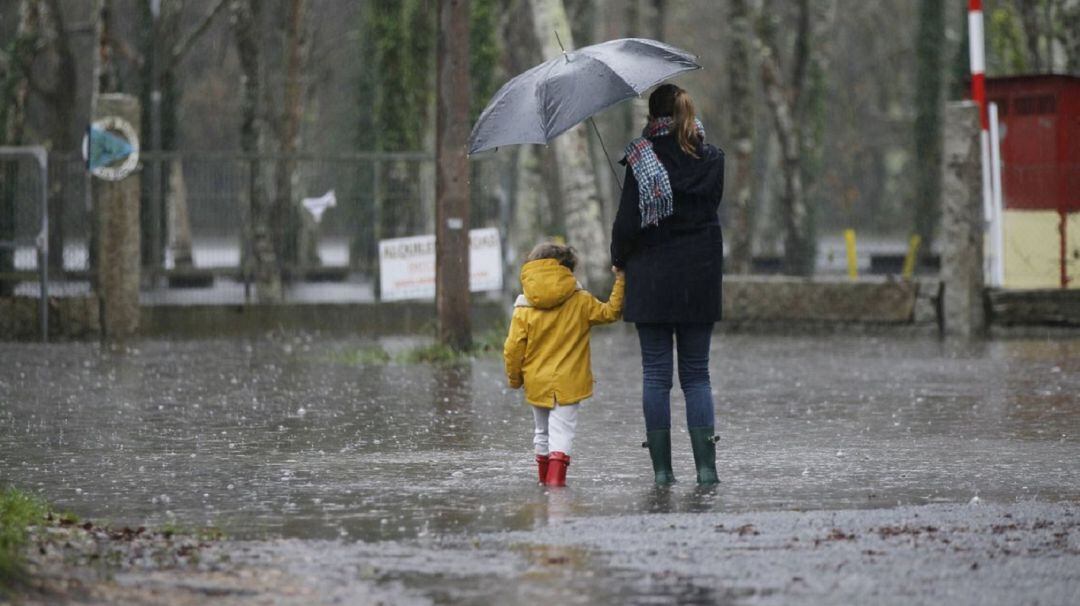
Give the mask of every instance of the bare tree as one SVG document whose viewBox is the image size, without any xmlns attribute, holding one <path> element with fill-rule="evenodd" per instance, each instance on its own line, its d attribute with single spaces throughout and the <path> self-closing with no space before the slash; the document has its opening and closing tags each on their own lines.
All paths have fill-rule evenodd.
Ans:
<svg viewBox="0 0 1080 606">
<path fill-rule="evenodd" d="M 750 273 L 752 258 L 752 232 L 750 203 L 752 181 L 751 166 L 753 150 L 753 133 L 754 113 L 750 87 L 750 59 L 749 55 L 751 35 L 749 7 L 746 0 L 731 0 L 730 18 L 732 29 L 729 68 L 729 85 L 731 137 L 735 153 L 735 177 L 730 204 L 732 229 L 731 237 L 730 272 L 738 274 Z"/>
<path fill-rule="evenodd" d="M 24 34 L 32 38 L 21 38 L 23 43 L 32 40 L 32 45 L 22 47 L 11 55 L 11 68 L 18 71 L 25 91 L 34 95 L 42 101 L 49 118 L 44 126 L 47 145 L 52 152 L 71 152 L 77 149 L 77 140 L 72 125 L 76 112 L 77 100 L 75 83 L 77 74 L 75 60 L 59 0 L 31 0 L 23 4 L 27 21 L 19 26 L 32 27 Z M 62 271 L 65 234 L 63 181 L 50 182 L 49 200 L 49 247 L 54 253 L 49 258 L 53 271 Z M 14 43 L 20 44 L 18 34 Z M 24 95 L 22 108 L 27 101 Z"/>
<path fill-rule="evenodd" d="M 437 0 L 439 22 L 437 36 L 438 59 L 436 73 L 437 90 L 436 145 L 436 303 L 440 341 L 460 351 L 467 350 L 471 345 L 469 277 L 469 221 L 470 207 L 469 164 L 466 152 L 469 133 L 470 98 L 469 49 L 469 0 Z"/>
<path fill-rule="evenodd" d="M 148 4 L 143 3 L 144 34 L 141 49 L 143 121 L 143 133 L 153 133 L 152 117 L 155 91 L 159 94 L 160 150 L 165 151 L 176 150 L 180 96 L 177 79 L 180 66 L 219 15 L 228 7 L 228 0 L 216 0 L 204 14 L 200 15 L 194 26 L 187 29 L 183 27 L 184 16 L 192 4 L 191 0 L 172 0 L 161 3 L 159 21 L 154 25 Z M 163 224 L 155 227 L 148 223 L 157 213 L 144 212 L 145 229 L 165 229 L 169 238 L 168 246 L 172 250 L 175 267 L 191 267 L 193 263 L 191 233 L 182 166 L 174 165 L 168 171 L 161 169 L 166 176 L 160 184 L 161 190 L 156 196 L 153 191 L 153 179 L 143 179 L 144 208 L 160 199 L 165 199 L 167 210 L 162 217 Z M 156 257 L 149 248 L 155 244 L 152 238 L 144 238 L 143 257 L 147 261 Z M 155 57 L 149 57 L 156 47 L 160 49 Z M 156 73 L 152 66 L 154 59 L 158 62 Z"/>
<path fill-rule="evenodd" d="M 780 199 L 784 228 L 784 266 L 786 272 L 797 275 L 809 275 L 813 269 L 815 256 L 809 231 L 810 227 L 802 175 L 803 129 L 793 110 L 798 107 L 803 90 L 810 56 L 810 0 L 798 0 L 797 26 L 790 74 L 786 77 L 781 70 L 775 26 L 767 17 L 761 19 L 756 43 L 760 55 L 762 80 L 781 151 L 781 168 L 784 184 Z"/>
<path fill-rule="evenodd" d="M 258 0 L 231 0 L 231 22 L 242 73 L 241 86 L 241 149 L 252 158 L 264 149 L 267 137 L 263 108 L 264 88 L 262 82 L 261 9 L 263 4 Z M 252 159 L 248 176 L 247 203 L 251 236 L 244 239 L 251 242 L 251 258 L 254 264 L 257 300 L 261 302 L 279 302 L 282 297 L 281 275 L 271 229 L 272 205 L 268 198 L 261 166 L 257 159 Z"/>
<path fill-rule="evenodd" d="M 921 0 L 916 54 L 917 66 L 915 136 L 916 167 L 915 218 L 915 232 L 922 239 L 922 258 L 929 258 L 935 229 L 940 221 L 941 171 L 941 159 L 943 147 L 941 132 L 941 115 L 943 108 L 944 47 L 945 41 L 945 12 L 943 4 L 935 0 Z"/>
<path fill-rule="evenodd" d="M 303 115 L 303 102 L 301 74 L 309 46 L 307 32 L 307 6 L 305 0 L 289 0 L 289 8 L 285 27 L 286 35 L 285 74 L 280 136 L 280 150 L 282 158 L 276 166 L 276 197 L 271 220 L 278 257 L 290 264 L 302 264 L 312 260 L 300 258 L 298 237 L 302 228 L 300 207 L 293 199 L 293 184 L 296 178 L 296 164 L 293 157 L 299 149 L 301 120 Z"/>
<path fill-rule="evenodd" d="M 554 157 L 554 164 L 568 241 L 581 253 L 584 280 L 594 284 L 603 282 L 607 275 L 608 256 L 605 245 L 605 228 L 602 222 L 601 206 L 588 145 L 588 131 L 580 125 L 553 139 L 551 146 Z M 534 35 L 543 57 L 547 59 L 560 56 L 562 52 L 555 34 L 557 31 L 566 47 L 573 48 L 573 40 L 562 0 L 529 0 Z"/>
</svg>

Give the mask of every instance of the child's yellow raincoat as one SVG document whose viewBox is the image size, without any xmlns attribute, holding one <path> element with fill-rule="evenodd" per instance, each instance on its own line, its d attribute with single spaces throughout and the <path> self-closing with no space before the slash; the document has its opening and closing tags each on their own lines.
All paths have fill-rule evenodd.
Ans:
<svg viewBox="0 0 1080 606">
<path fill-rule="evenodd" d="M 542 259 L 526 263 L 522 268 L 520 276 L 524 293 L 516 302 L 508 336 L 504 346 L 505 367 L 510 387 L 517 388 L 524 384 L 526 401 L 535 406 L 549 408 L 559 405 L 576 403 L 591 396 L 593 391 L 589 334 L 592 325 L 612 323 L 621 317 L 625 280 L 617 278 L 608 302 L 604 304 L 579 286 L 571 270 L 552 259 Z"/>
</svg>

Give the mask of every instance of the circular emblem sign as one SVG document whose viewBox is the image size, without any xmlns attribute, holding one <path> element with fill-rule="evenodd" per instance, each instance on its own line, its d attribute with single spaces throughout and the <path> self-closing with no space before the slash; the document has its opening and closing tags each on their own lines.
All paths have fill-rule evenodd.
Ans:
<svg viewBox="0 0 1080 606">
<path fill-rule="evenodd" d="M 139 141 L 137 132 L 128 121 L 116 116 L 108 116 L 92 123 L 83 140 L 83 154 L 89 171 L 99 178 L 110 181 L 117 181 L 126 177 L 137 168 L 139 160 Z"/>
</svg>

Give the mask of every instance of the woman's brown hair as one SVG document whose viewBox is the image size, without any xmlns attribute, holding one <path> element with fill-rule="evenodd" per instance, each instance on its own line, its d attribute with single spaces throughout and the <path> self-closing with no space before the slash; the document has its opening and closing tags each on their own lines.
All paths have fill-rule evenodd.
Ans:
<svg viewBox="0 0 1080 606">
<path fill-rule="evenodd" d="M 688 92 L 673 84 L 664 84 L 659 87 L 649 96 L 649 113 L 651 119 L 666 117 L 671 117 L 674 123 L 676 139 L 683 151 L 693 157 L 698 158 L 697 150 L 701 143 L 701 138 L 697 130 L 695 108 Z"/>
</svg>

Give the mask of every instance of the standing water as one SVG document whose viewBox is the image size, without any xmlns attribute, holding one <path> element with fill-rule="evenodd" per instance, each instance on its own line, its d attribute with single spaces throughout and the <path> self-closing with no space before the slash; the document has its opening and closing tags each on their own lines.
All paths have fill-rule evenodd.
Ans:
<svg viewBox="0 0 1080 606">
<path fill-rule="evenodd" d="M 874 508 L 941 502 L 1080 499 L 1080 341 L 1011 340 L 965 344 L 909 338 L 716 335 L 712 353 L 713 389 L 717 407 L 719 490 L 697 491 L 677 380 L 673 395 L 675 490 L 653 490 L 640 410 L 640 365 L 636 336 L 626 327 L 594 334 L 595 396 L 584 405 L 566 489 L 557 500 L 536 484 L 531 449 L 531 416 L 518 391 L 507 390 L 498 353 L 460 364 L 438 365 L 370 361 L 355 352 L 401 344 L 305 335 L 248 340 L 142 341 L 126 352 L 106 352 L 94 344 L 0 344 L 0 483 L 38 492 L 58 507 L 114 524 L 214 525 L 241 539 L 270 536 L 374 541 L 538 528 L 553 520 L 629 513 Z"/>
</svg>

